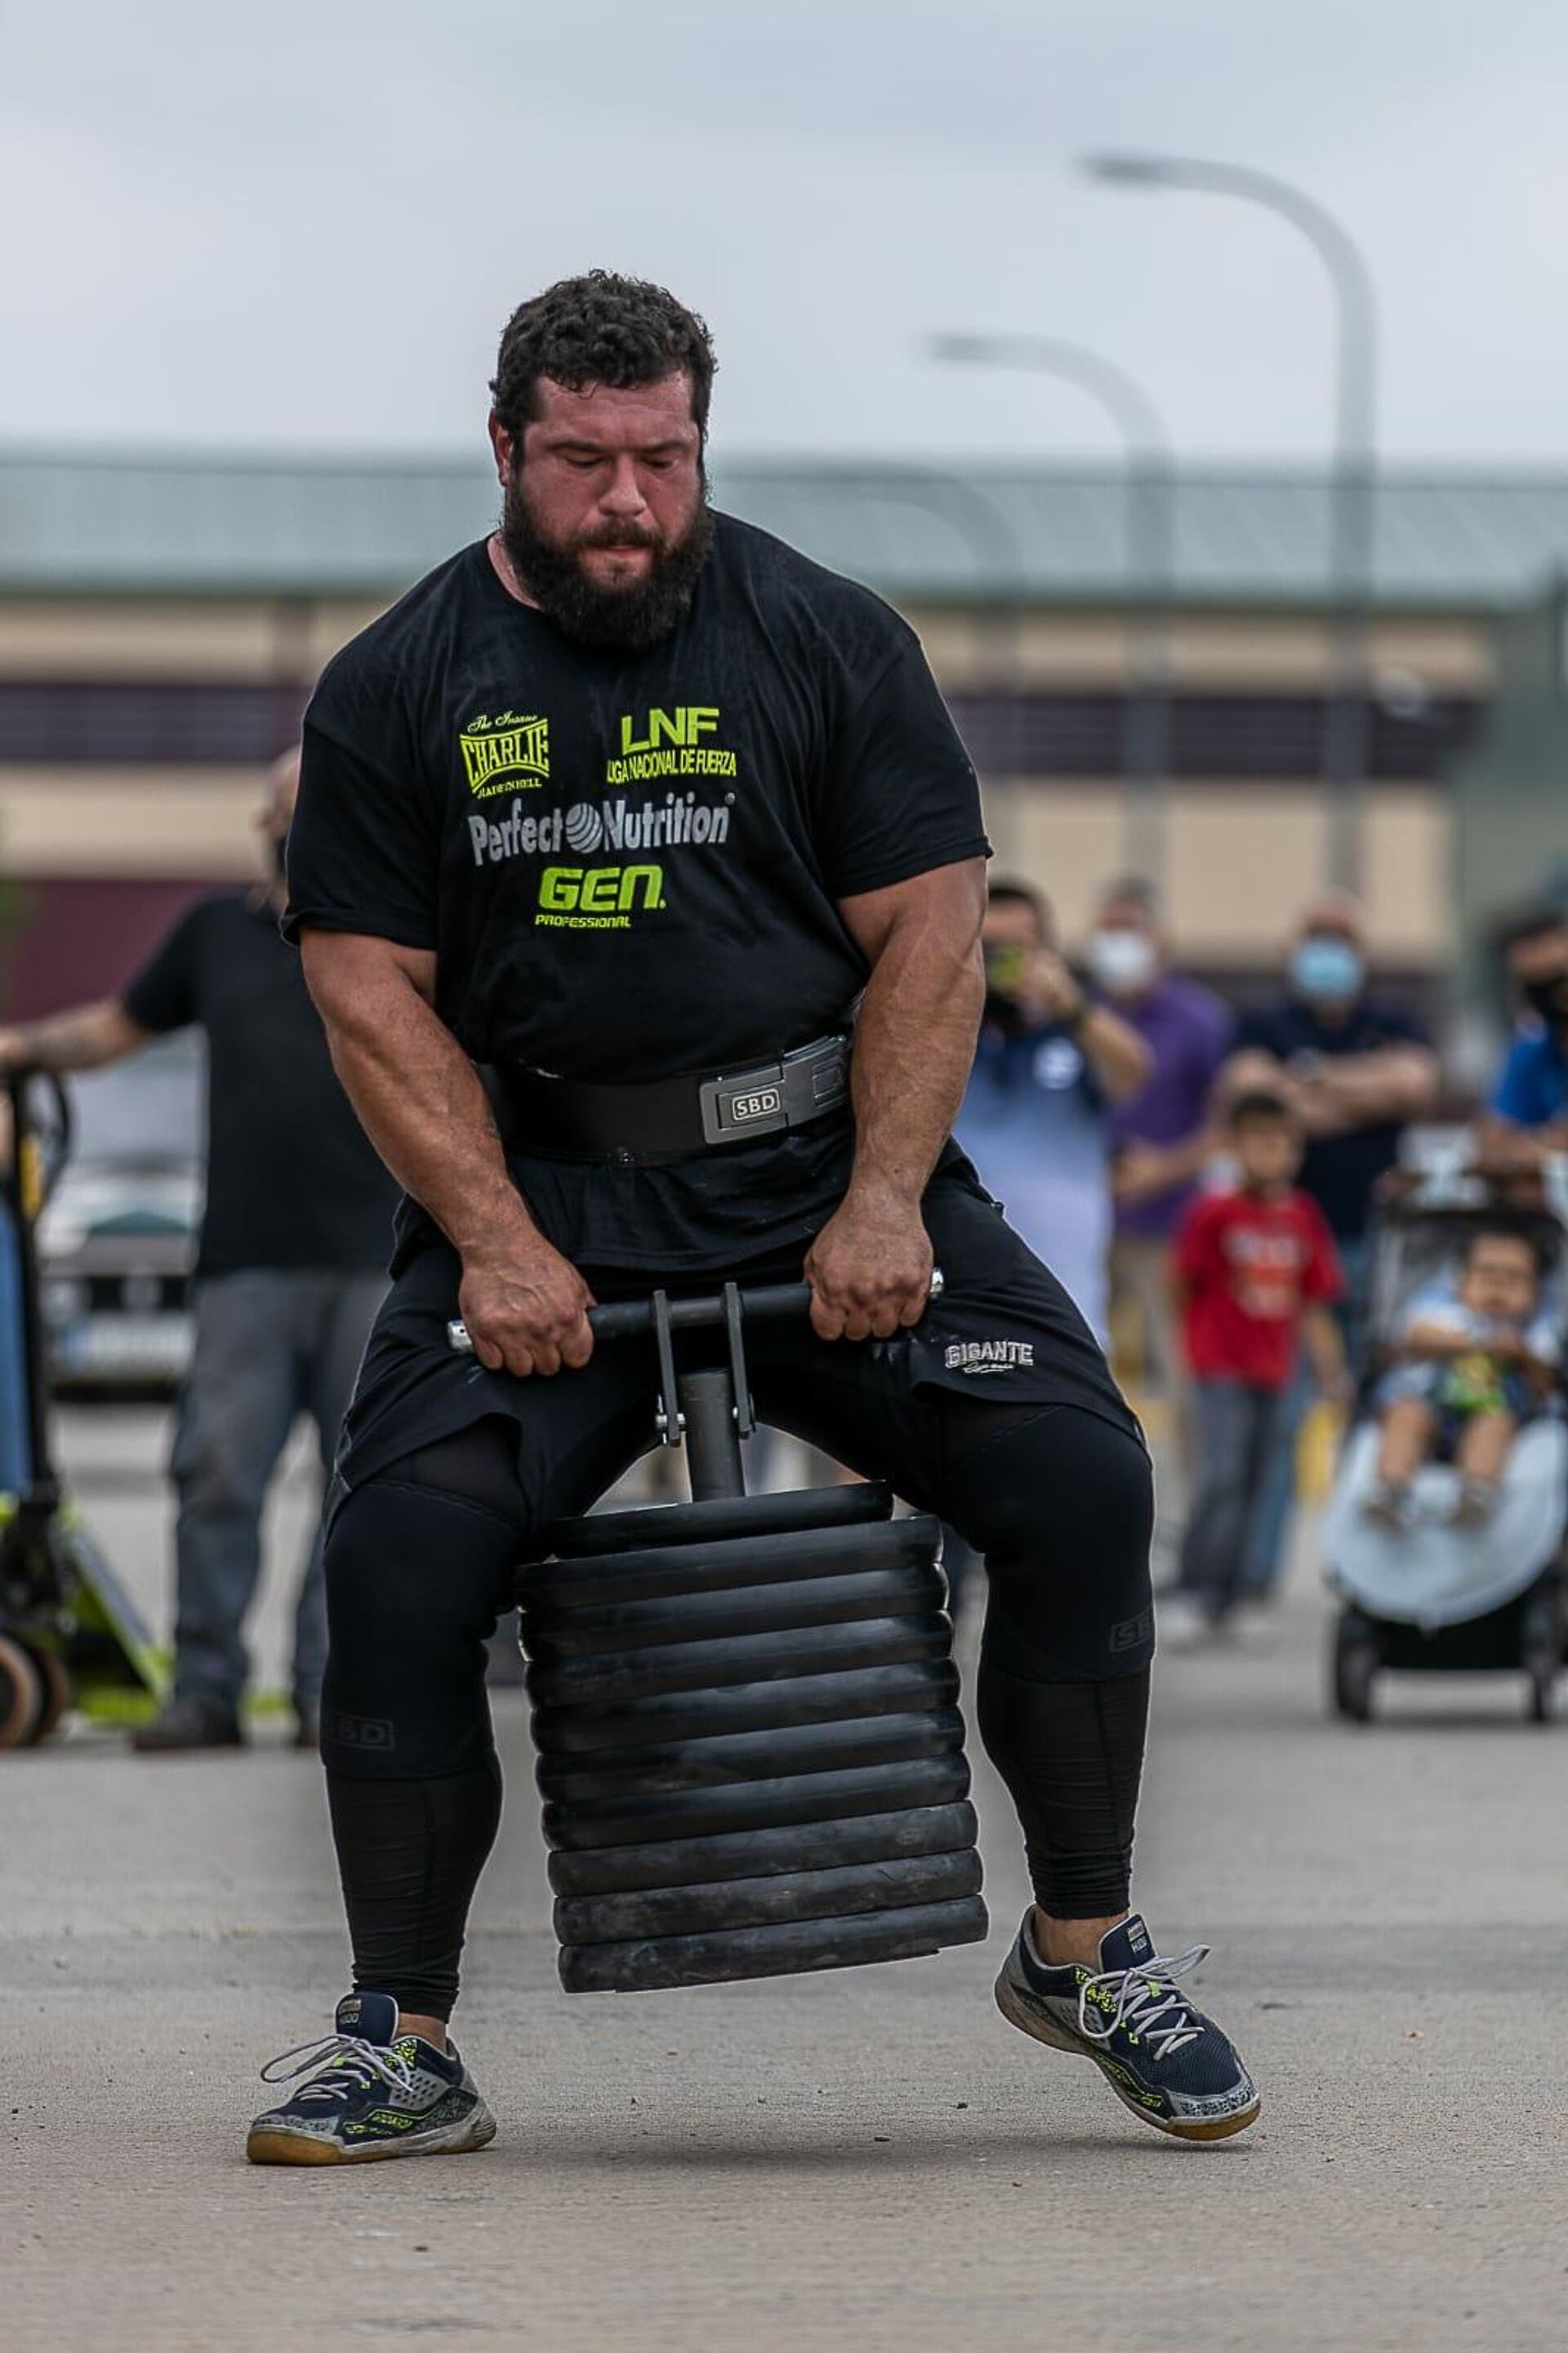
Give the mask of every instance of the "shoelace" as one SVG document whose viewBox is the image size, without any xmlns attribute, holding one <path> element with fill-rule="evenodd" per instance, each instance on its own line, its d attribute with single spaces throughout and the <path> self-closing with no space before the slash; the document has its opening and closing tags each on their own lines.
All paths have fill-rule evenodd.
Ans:
<svg viewBox="0 0 1568 2353">
<path fill-rule="evenodd" d="M 324 2071 L 294 2095 L 300 2102 L 336 2098 L 344 2089 L 363 2090 L 380 2080 L 397 2091 L 407 2093 L 414 2089 L 412 2065 L 397 2049 L 375 2045 L 361 2038 L 334 2034 L 294 2047 L 272 2059 L 260 2072 L 262 2081 L 275 2084 L 293 2080 L 320 2067 Z"/>
<path fill-rule="evenodd" d="M 1079 2024 L 1087 2040 L 1108 2042 L 1122 2025 L 1151 2044 L 1156 2060 L 1163 2063 L 1186 2042 L 1199 2038 L 1203 2028 L 1192 2023 L 1186 2008 L 1165 1981 L 1184 1975 L 1206 1959 L 1210 1947 L 1198 1944 L 1175 1958 L 1154 1956 L 1145 1964 L 1120 1971 L 1106 1971 L 1088 1978 L 1079 1989 Z M 1093 1998 L 1096 1989 L 1118 1988 L 1114 2005 L 1107 2011 Z"/>
</svg>

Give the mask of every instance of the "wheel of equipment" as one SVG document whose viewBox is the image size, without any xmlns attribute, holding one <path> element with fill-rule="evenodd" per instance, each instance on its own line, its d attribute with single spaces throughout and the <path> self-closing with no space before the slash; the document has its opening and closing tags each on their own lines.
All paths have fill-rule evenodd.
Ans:
<svg viewBox="0 0 1568 2353">
<path fill-rule="evenodd" d="M 40 1746 L 52 1736 L 71 1702 L 72 1689 L 68 1673 L 59 1655 L 33 1642 L 24 1646 L 38 1679 L 40 1696 L 37 1716 L 26 1737 L 26 1745 Z"/>
<path fill-rule="evenodd" d="M 1521 1624 L 1521 1661 L 1528 1683 L 1527 1717 L 1534 1725 L 1546 1725 L 1554 1721 L 1557 1684 L 1564 1664 L 1564 1611 L 1562 1587 L 1557 1577 L 1546 1578 L 1527 1599 Z"/>
<path fill-rule="evenodd" d="M 1381 1662 L 1381 1653 L 1370 1624 L 1356 1610 L 1344 1611 L 1335 1626 L 1331 1664 L 1331 1693 L 1334 1711 L 1342 1719 L 1365 1725 L 1372 1720 L 1373 1683 Z"/>
<path fill-rule="evenodd" d="M 0 1636 L 0 1751 L 24 1746 L 33 1736 L 32 1726 L 42 1719 L 45 1702 L 44 1683 L 30 1654 L 10 1637 Z"/>
</svg>

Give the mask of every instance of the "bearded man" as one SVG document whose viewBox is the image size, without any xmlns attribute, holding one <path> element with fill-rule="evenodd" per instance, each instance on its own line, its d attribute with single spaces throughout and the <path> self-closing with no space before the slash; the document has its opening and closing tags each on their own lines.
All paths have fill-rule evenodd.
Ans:
<svg viewBox="0 0 1568 2353">
<path fill-rule="evenodd" d="M 647 1368 L 633 1350 L 594 1347 L 590 1306 L 654 1289 L 807 1276 L 811 1322 L 760 1329 L 751 1352 L 759 1413 L 947 1519 L 987 1561 L 993 1585 L 979 1698 L 981 1731 L 1019 1808 L 1037 1899 L 997 1983 L 1005 2014 L 1047 2046 L 1096 2059 L 1132 2113 L 1180 2138 L 1216 2138 L 1253 2121 L 1258 2095 L 1228 2040 L 1173 1984 L 1128 1897 L 1152 1651 L 1149 1459 L 1095 1341 L 1058 1282 L 1012 1232 L 951 1139 L 985 993 L 979 945 L 986 853 L 975 779 L 910 630 L 875 597 L 708 505 L 703 459 L 714 355 L 704 324 L 661 289 L 596 271 L 524 302 L 503 332 L 489 427 L 504 501 L 500 529 L 441 566 L 333 660 L 309 710 L 288 915 L 345 1086 L 405 1195 L 393 1278 L 349 1417 L 327 1554 L 331 1649 L 321 1741 L 354 1956 L 354 1983 L 324 2044 L 276 2064 L 305 2081 L 251 2126 L 253 2159 L 319 2164 L 477 2148 L 495 2123 L 447 2036 L 468 1909 L 499 1821 L 500 1778 L 484 1690 L 485 1640 L 552 1522 L 583 1511 L 655 1438 Z M 478 1359 L 453 1355 L 447 1327 L 460 1314 Z M 733 1114 L 778 1095 L 762 1131 Z"/>
</svg>

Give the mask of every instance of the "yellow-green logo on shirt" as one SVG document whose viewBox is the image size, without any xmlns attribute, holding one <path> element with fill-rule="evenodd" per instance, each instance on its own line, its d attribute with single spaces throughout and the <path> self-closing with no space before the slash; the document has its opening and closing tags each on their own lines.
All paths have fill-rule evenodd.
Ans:
<svg viewBox="0 0 1568 2353">
<path fill-rule="evenodd" d="M 549 779 L 549 723 L 546 717 L 505 712 L 494 716 L 481 714 L 469 721 L 458 736 L 468 782 L 474 796 L 484 798 L 511 789 L 534 787 Z"/>
<path fill-rule="evenodd" d="M 738 772 L 735 751 L 706 741 L 720 726 L 721 714 L 719 706 L 679 705 L 671 709 L 655 708 L 619 718 L 618 751 L 606 761 L 605 782 L 612 787 L 681 777 L 734 777 Z"/>
</svg>

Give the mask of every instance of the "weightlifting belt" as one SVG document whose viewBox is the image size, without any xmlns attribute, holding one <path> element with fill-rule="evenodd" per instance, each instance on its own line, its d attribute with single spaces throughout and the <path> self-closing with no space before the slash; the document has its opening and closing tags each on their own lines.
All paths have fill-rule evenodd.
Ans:
<svg viewBox="0 0 1568 2353">
<path fill-rule="evenodd" d="M 637 1166 L 685 1158 L 807 1125 L 846 1107 L 848 1099 L 849 1037 L 836 1034 L 786 1053 L 776 1060 L 723 1071 L 684 1074 L 648 1083 L 611 1084 L 561 1078 L 520 1065 L 492 1065 L 480 1069 L 505 1145 L 520 1153 L 572 1160 Z"/>
</svg>

